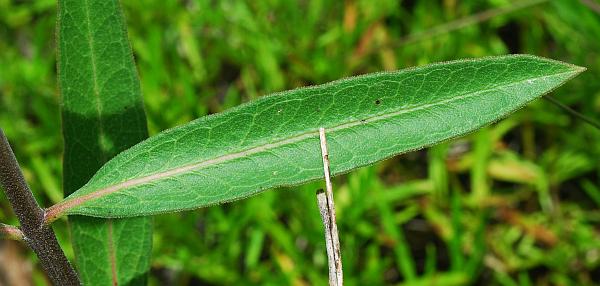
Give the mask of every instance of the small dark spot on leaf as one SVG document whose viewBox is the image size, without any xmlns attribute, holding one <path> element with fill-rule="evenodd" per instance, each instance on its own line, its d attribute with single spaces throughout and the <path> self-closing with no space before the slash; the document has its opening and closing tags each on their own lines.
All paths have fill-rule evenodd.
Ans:
<svg viewBox="0 0 600 286">
<path fill-rule="evenodd" d="M 378 99 L 376 101 L 375 99 L 375 104 L 378 105 L 382 102 L 380 101 L 382 100 Z"/>
</svg>

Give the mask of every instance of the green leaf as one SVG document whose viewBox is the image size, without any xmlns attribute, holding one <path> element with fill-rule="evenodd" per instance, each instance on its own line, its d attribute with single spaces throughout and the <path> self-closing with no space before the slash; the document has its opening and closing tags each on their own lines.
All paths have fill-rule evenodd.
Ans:
<svg viewBox="0 0 600 286">
<path fill-rule="evenodd" d="M 430 146 L 441 141 L 460 136 L 496 121 L 555 88 L 581 72 L 583 68 L 551 60 L 525 55 L 514 55 L 443 63 L 388 73 L 379 73 L 345 79 L 318 86 L 293 90 L 265 97 L 222 113 L 201 118 L 185 125 L 168 130 L 137 145 L 111 160 L 82 188 L 62 202 L 50 208 L 48 215 L 49 220 L 64 214 L 78 214 L 102 217 L 122 217 L 146 215 L 190 209 L 241 199 L 273 187 L 294 185 L 323 177 L 318 131 L 319 126 L 326 129 L 332 173 L 336 175 L 367 165 L 394 155 Z"/>
<path fill-rule="evenodd" d="M 63 131 L 65 148 L 64 157 L 64 190 L 67 195 L 84 185 L 100 167 L 118 153 L 147 138 L 146 122 L 137 74 L 127 37 L 123 15 L 118 0 L 60 0 L 58 7 L 58 67 L 60 91 L 62 96 Z M 74 215 L 70 220 L 71 235 L 80 276 L 84 285 L 144 285 L 150 264 L 151 240 L 152 227 L 150 218 L 116 219 L 100 219 Z"/>
</svg>

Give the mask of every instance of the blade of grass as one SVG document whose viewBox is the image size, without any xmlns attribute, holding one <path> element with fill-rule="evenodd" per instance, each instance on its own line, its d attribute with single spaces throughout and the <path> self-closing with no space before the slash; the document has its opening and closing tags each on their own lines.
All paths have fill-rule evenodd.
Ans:
<svg viewBox="0 0 600 286">
<path fill-rule="evenodd" d="M 381 221 L 384 232 L 392 238 L 394 243 L 393 248 L 398 268 L 405 281 L 409 282 L 414 280 L 417 278 L 417 274 L 414 259 L 411 253 L 404 234 L 404 231 L 401 226 L 396 225 L 392 211 L 389 205 L 385 203 L 381 203 L 377 205 L 381 216 Z"/>
<path fill-rule="evenodd" d="M 448 171 L 446 165 L 446 157 L 448 150 L 448 144 L 440 144 L 435 146 L 434 146 L 428 150 L 429 163 L 428 167 L 429 179 L 433 184 L 433 198 L 437 200 L 437 202 L 443 202 L 448 196 Z"/>
<path fill-rule="evenodd" d="M 475 231 L 474 238 L 474 243 L 469 257 L 465 264 L 463 271 L 471 280 L 471 282 L 474 282 L 478 276 L 479 272 L 482 267 L 482 262 L 486 253 L 486 239 L 485 235 L 486 227 L 488 224 L 491 212 L 490 210 L 481 210 L 479 214 L 479 225 Z"/>
<path fill-rule="evenodd" d="M 449 251 L 451 270 L 456 271 L 463 269 L 464 263 L 464 257 L 462 249 L 462 242 L 464 233 L 461 220 L 463 215 L 461 197 L 458 190 L 454 189 L 450 195 L 451 205 L 451 213 L 452 235 L 448 245 Z"/>
<path fill-rule="evenodd" d="M 475 204 L 486 199 L 490 192 L 487 179 L 487 168 L 490 157 L 492 153 L 493 144 L 489 128 L 482 128 L 475 136 L 474 143 L 473 158 L 474 162 L 471 168 L 471 198 Z"/>
<path fill-rule="evenodd" d="M 423 277 L 431 276 L 435 274 L 437 269 L 437 247 L 432 243 L 428 243 L 426 247 L 425 261 L 424 266 L 424 270 Z"/>
<path fill-rule="evenodd" d="M 584 180 L 581 184 L 582 189 L 583 189 L 588 196 L 595 202 L 597 206 L 600 206 L 600 188 L 599 188 L 590 181 L 588 180 Z"/>
<path fill-rule="evenodd" d="M 517 1 L 505 7 L 497 8 L 488 10 L 469 16 L 445 23 L 422 32 L 411 34 L 402 38 L 397 42 L 395 42 L 393 46 L 397 47 L 411 44 L 425 40 L 434 38 L 440 35 L 446 34 L 463 28 L 489 20 L 495 17 L 507 14 L 547 2 L 549 0 L 530 0 L 528 1 Z"/>
</svg>

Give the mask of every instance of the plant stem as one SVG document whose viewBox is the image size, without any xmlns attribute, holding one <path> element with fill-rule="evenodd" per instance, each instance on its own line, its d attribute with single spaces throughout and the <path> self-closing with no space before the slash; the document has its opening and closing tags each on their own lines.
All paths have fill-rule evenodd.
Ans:
<svg viewBox="0 0 600 286">
<path fill-rule="evenodd" d="M 325 195 L 317 193 L 317 196 L 322 218 L 325 226 L 325 231 L 329 261 L 330 285 L 343 286 L 343 274 L 342 267 L 341 252 L 336 220 L 335 209 L 331 179 L 330 170 L 329 158 L 325 133 L 325 129 L 320 127 L 319 131 L 321 148 L 326 186 L 326 191 Z"/>
<path fill-rule="evenodd" d="M 581 120 L 586 123 L 599 130 L 600 130 L 600 123 L 599 123 L 588 117 L 580 113 L 568 106 L 562 103 L 553 97 L 549 95 L 547 95 L 543 97 L 543 98 L 562 109 L 574 117 Z"/>
<path fill-rule="evenodd" d="M 580 2 L 586 6 L 591 10 L 600 15 L 600 4 L 597 3 L 592 0 L 580 0 Z"/>
<path fill-rule="evenodd" d="M 407 45 L 427 39 L 435 38 L 437 36 L 449 33 L 471 25 L 483 22 L 498 16 L 506 14 L 536 5 L 548 2 L 548 0 L 530 0 L 528 1 L 518 1 L 513 4 L 503 7 L 488 10 L 439 25 L 425 31 L 411 34 L 400 39 L 394 46 L 400 46 Z"/>
<path fill-rule="evenodd" d="M 24 240 L 38 256 L 41 265 L 51 280 L 54 285 L 80 285 L 77 275 L 67 259 L 59 245 L 54 233 L 50 227 L 44 224 L 44 212 L 37 203 L 25 180 L 17 161 L 6 137 L 0 128 L 0 183 L 4 187 L 8 200 L 21 224 L 20 228 L 24 235 Z"/>
<path fill-rule="evenodd" d="M 324 227 L 327 256 L 328 257 L 329 279 L 329 286 L 337 286 L 337 279 L 334 250 L 331 232 L 331 220 L 328 208 L 327 197 L 323 189 L 319 189 L 316 193 L 318 206 L 323 223 Z"/>
<path fill-rule="evenodd" d="M 21 241 L 23 240 L 24 236 L 20 229 L 14 226 L 8 225 L 1 223 L 0 224 L 0 239 L 8 239 L 12 240 Z"/>
</svg>

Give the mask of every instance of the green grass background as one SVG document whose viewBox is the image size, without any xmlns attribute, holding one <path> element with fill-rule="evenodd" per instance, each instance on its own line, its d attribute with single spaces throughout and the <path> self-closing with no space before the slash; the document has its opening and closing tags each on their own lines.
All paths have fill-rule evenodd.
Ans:
<svg viewBox="0 0 600 286">
<path fill-rule="evenodd" d="M 526 53 L 552 58 L 587 67 L 587 71 L 552 94 L 562 102 L 588 116 L 600 121 L 600 2 L 595 0 L 383 1 L 356 0 L 336 1 L 269 0 L 265 1 L 201 1 L 147 0 L 123 2 L 130 38 L 139 71 L 151 135 L 207 114 L 215 113 L 272 92 L 331 81 L 343 77 L 377 71 L 399 69 L 438 61 L 512 53 Z M 572 117 L 543 99 L 537 101 L 512 116 L 476 133 L 428 149 L 399 156 L 334 179 L 334 186 L 346 285 L 600 285 L 600 131 Z M 303 186 L 270 191 L 249 199 L 217 207 L 156 217 L 151 280 L 151 285 L 324 285 L 328 282 L 325 246 L 315 194 L 322 182 Z M 50 0 L 26 1 L 0 0 L 0 124 L 11 142 L 37 199 L 46 207 L 62 199 L 61 172 L 62 145 L 55 62 L 55 2 Z M 0 222 L 18 224 L 4 196 L 0 194 Z M 72 253 L 65 220 L 54 226 L 69 257 Z M 35 265 L 34 280 L 41 285 L 46 284 L 42 271 Z"/>
</svg>

